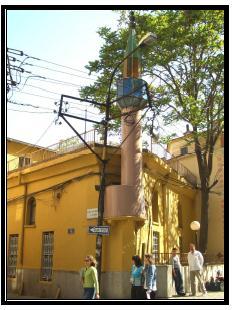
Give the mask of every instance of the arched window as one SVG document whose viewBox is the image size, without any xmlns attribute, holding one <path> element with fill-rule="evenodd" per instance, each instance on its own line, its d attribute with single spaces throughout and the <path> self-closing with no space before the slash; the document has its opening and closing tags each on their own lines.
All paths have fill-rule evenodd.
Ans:
<svg viewBox="0 0 235 310">
<path fill-rule="evenodd" d="M 27 225 L 31 225 L 35 224 L 35 220 L 36 206 L 36 199 L 33 197 L 31 197 L 28 201 L 27 206 L 27 210 L 26 223 Z"/>
</svg>

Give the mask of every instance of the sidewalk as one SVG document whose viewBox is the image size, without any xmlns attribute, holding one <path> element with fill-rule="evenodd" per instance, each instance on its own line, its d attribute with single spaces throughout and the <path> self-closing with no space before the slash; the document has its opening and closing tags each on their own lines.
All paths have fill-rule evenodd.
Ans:
<svg viewBox="0 0 235 310">
<path fill-rule="evenodd" d="M 207 294 L 203 296 L 201 293 L 198 293 L 197 296 L 191 296 L 187 294 L 186 296 L 177 296 L 177 295 L 170 298 L 168 299 L 178 299 L 176 300 L 181 299 L 224 299 L 224 292 L 220 291 L 211 291 L 207 292 Z"/>
<path fill-rule="evenodd" d="M 216 292 L 209 292 L 204 296 L 203 297 L 201 293 L 196 294 L 198 295 L 196 296 L 187 296 L 181 297 L 183 296 L 177 296 L 177 295 L 167 299 L 170 299 L 168 300 L 176 299 L 174 300 L 179 300 L 186 299 L 184 300 L 197 299 L 224 299 L 224 292 L 218 291 L 214 291 Z M 15 299 L 26 299 L 24 300 L 33 299 L 37 299 L 37 300 L 41 299 L 45 299 L 47 298 L 42 298 L 31 296 L 21 296 L 14 294 L 8 294 L 7 297 L 8 300 Z"/>
</svg>

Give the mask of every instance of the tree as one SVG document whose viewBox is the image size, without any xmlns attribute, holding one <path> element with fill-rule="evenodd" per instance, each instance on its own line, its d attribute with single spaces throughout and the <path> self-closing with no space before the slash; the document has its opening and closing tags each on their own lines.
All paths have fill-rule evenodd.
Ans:
<svg viewBox="0 0 235 310">
<path fill-rule="evenodd" d="M 153 32 L 157 34 L 158 40 L 155 47 L 143 50 L 143 76 L 152 77 L 156 81 L 151 84 L 151 90 L 154 115 L 162 115 L 166 126 L 182 120 L 192 125 L 192 132 L 189 138 L 188 143 L 194 143 L 200 178 L 201 202 L 201 229 L 199 247 L 202 252 L 206 252 L 208 235 L 208 219 L 209 193 L 217 181 L 211 182 L 210 176 L 212 171 L 214 148 L 216 141 L 223 131 L 224 121 L 224 55 L 223 46 L 224 24 L 224 10 L 163 10 L 161 11 L 136 11 L 136 30 L 139 38 L 148 32 Z M 99 29 L 98 34 L 104 39 L 104 43 L 100 50 L 99 60 L 91 61 L 86 67 L 92 72 L 100 73 L 98 79 L 93 85 L 83 88 L 82 93 L 83 97 L 99 100 L 105 102 L 110 75 L 115 65 L 123 58 L 127 37 L 126 15 L 127 11 L 120 11 L 120 28 L 116 32 L 106 27 Z M 111 112 L 114 116 L 119 113 L 117 108 L 113 104 Z M 115 98 L 115 83 L 113 83 L 112 98 Z M 121 66 L 115 78 L 121 78 Z"/>
</svg>

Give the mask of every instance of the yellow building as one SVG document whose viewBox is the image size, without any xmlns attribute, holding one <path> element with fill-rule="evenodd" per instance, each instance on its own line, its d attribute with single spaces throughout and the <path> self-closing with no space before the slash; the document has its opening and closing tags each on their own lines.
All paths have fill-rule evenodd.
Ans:
<svg viewBox="0 0 235 310">
<path fill-rule="evenodd" d="M 218 178 L 218 183 L 213 188 L 209 196 L 208 226 L 208 244 L 207 253 L 211 255 L 216 255 L 219 253 L 224 254 L 224 135 L 222 134 L 216 143 L 214 150 L 213 165 L 211 177 L 212 182 Z M 180 175 L 184 175 L 191 183 L 200 184 L 200 179 L 197 161 L 193 143 L 189 144 L 185 139 L 190 138 L 190 133 L 188 130 L 184 136 L 171 140 L 168 146 L 168 151 L 173 157 L 168 161 L 169 165 L 175 169 Z M 200 197 L 200 192 L 199 190 L 196 199 L 196 220 L 200 221 L 200 206 L 201 202 Z M 203 143 L 202 139 L 200 142 Z"/>
<path fill-rule="evenodd" d="M 43 153 L 42 149 L 37 149 L 37 162 L 31 162 L 27 167 L 23 167 L 9 171 L 7 181 L 7 240 L 8 262 L 8 292 L 15 291 L 34 296 L 54 297 L 60 292 L 60 298 L 82 298 L 82 292 L 79 271 L 83 266 L 84 257 L 88 254 L 95 254 L 95 246 L 96 236 L 88 233 L 88 227 L 97 225 L 98 192 L 95 186 L 100 184 L 100 163 L 92 152 L 85 147 L 70 148 L 61 152 L 51 151 L 50 158 L 40 157 Z M 110 226 L 110 235 L 103 237 L 102 268 L 102 278 L 101 293 L 104 298 L 130 298 L 129 275 L 132 255 L 139 254 L 142 258 L 145 253 L 150 252 L 154 255 L 156 263 L 167 263 L 172 247 L 178 245 L 183 253 L 188 251 L 188 245 L 194 237 L 189 227 L 191 221 L 195 219 L 196 211 L 194 203 L 196 192 L 189 183 L 159 158 L 149 152 L 143 152 L 143 178 L 145 205 L 145 218 L 126 214 L 120 216 L 110 215 L 109 205 L 105 204 L 104 225 Z M 120 150 L 110 146 L 108 150 L 109 163 L 107 171 L 106 191 L 114 185 L 120 184 Z M 14 141 L 10 139 L 11 147 L 7 149 L 15 154 L 13 145 Z M 102 153 L 102 147 L 95 145 L 95 151 Z M 15 140 L 16 147 L 21 143 Z M 20 147 L 26 147 L 24 143 Z"/>
</svg>

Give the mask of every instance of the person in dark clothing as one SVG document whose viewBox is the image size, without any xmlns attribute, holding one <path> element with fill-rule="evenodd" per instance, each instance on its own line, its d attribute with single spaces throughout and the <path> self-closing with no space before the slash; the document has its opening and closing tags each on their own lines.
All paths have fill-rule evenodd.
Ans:
<svg viewBox="0 0 235 310">
<path fill-rule="evenodd" d="M 171 259 L 172 267 L 172 273 L 175 284 L 175 288 L 177 293 L 177 295 L 181 296 L 185 296 L 185 294 L 183 286 L 183 281 L 181 271 L 181 266 L 179 257 L 177 254 L 177 249 L 175 246 L 172 250 L 172 255 Z"/>
</svg>

